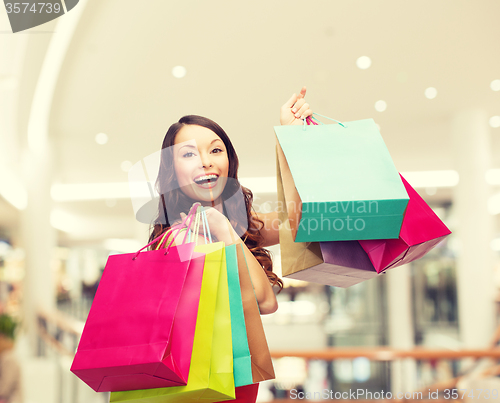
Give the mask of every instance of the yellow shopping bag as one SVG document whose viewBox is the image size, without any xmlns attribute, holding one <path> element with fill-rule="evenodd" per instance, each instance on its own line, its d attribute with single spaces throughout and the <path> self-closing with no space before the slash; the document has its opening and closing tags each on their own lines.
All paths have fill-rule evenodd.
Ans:
<svg viewBox="0 0 500 403">
<path fill-rule="evenodd" d="M 181 403 L 203 402 L 205 403 L 235 399 L 235 390 L 233 374 L 232 345 L 231 326 L 225 251 L 225 244 L 220 242 L 195 246 L 195 251 L 206 254 L 197 320 L 189 375 L 187 385 L 163 388 L 118 392 L 112 392 L 110 402 Z"/>
</svg>

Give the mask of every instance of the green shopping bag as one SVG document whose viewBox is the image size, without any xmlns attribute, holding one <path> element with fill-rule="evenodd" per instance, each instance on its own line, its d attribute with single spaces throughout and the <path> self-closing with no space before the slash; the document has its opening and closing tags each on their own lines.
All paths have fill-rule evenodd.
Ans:
<svg viewBox="0 0 500 403">
<path fill-rule="evenodd" d="M 409 198 L 373 118 L 339 124 L 300 126 L 278 126 L 274 128 L 277 138 L 277 151 L 290 225 L 295 242 L 331 241 L 398 238 L 405 211 Z"/>
<path fill-rule="evenodd" d="M 247 334 L 240 285 L 238 270 L 238 261 L 236 248 L 236 244 L 226 246 L 226 261 L 228 282 L 231 319 L 231 327 L 233 347 L 233 361 L 234 381 L 236 387 L 241 386 L 249 385 L 253 383 L 252 372 L 252 365 L 250 352 L 247 338 Z"/>
<path fill-rule="evenodd" d="M 111 393 L 110 402 L 178 403 L 211 402 L 230 400 L 235 398 L 233 371 L 231 324 L 227 274 L 225 263 L 225 246 L 223 242 L 219 242 L 196 246 L 194 251 L 206 254 L 195 334 L 189 375 L 187 385 L 154 389 L 149 389 Z"/>
</svg>

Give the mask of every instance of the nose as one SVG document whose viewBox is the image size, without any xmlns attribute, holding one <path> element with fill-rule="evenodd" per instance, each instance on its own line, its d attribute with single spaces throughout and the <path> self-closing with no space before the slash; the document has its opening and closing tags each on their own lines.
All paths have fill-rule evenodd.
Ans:
<svg viewBox="0 0 500 403">
<path fill-rule="evenodd" d="M 209 168 L 213 166 L 213 164 L 210 158 L 210 155 L 206 153 L 202 153 L 201 158 L 201 162 L 202 166 L 204 169 Z"/>
</svg>

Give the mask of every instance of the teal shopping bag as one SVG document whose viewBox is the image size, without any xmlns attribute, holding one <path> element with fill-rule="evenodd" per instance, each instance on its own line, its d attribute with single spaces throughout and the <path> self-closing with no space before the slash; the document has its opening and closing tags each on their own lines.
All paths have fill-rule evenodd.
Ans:
<svg viewBox="0 0 500 403">
<path fill-rule="evenodd" d="M 376 125 L 372 118 L 358 121 L 347 122 L 343 125 L 337 124 L 302 126 L 278 126 L 274 128 L 277 138 L 277 149 L 280 172 L 285 194 L 286 208 L 295 242 L 388 239 L 398 238 L 409 197 Z"/>
<path fill-rule="evenodd" d="M 250 352 L 248 343 L 239 278 L 236 244 L 226 246 L 226 258 L 227 276 L 230 306 L 231 326 L 233 349 L 233 370 L 235 387 L 249 385 L 253 383 L 252 376 L 252 365 Z"/>
</svg>

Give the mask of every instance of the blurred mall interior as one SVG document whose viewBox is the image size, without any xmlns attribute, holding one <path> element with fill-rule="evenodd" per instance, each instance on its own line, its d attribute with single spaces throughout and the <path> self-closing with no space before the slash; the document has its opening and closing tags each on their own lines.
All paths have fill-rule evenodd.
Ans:
<svg viewBox="0 0 500 403">
<path fill-rule="evenodd" d="M 70 12 L 52 21 L 13 35 L 4 6 L 0 12 L 0 312 L 16 321 L 14 352 L 21 371 L 23 403 L 89 403 L 109 401 L 106 393 L 99 395 L 68 371 L 108 255 L 136 251 L 147 243 L 150 226 L 136 221 L 128 187 L 128 170 L 159 150 L 167 128 L 182 116 L 194 113 L 214 119 L 227 131 L 239 155 L 241 183 L 254 191 L 256 212 L 271 212 L 277 206 L 274 126 L 279 124 L 280 106 L 304 85 L 308 88 L 306 98 L 315 112 L 346 122 L 373 117 L 397 167 L 453 233 L 423 258 L 346 289 L 286 279 L 277 312 L 262 317 L 277 376 L 260 387 L 259 401 L 287 401 L 293 397 L 289 391 L 351 390 L 406 392 L 425 390 L 436 384 L 467 388 L 500 388 L 497 345 L 500 301 L 500 56 L 500 2 L 493 0 L 425 0 L 414 2 L 391 0 L 234 2 L 97 0 L 81 0 Z M 275 270 L 280 272 L 280 245 L 271 247 Z M 1 380 L 11 370 L 2 368 Z"/>
</svg>

